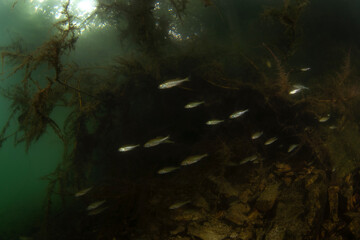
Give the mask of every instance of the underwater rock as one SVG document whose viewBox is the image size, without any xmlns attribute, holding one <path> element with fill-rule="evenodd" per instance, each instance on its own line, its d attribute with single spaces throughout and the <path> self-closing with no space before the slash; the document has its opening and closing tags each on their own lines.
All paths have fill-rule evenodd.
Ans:
<svg viewBox="0 0 360 240">
<path fill-rule="evenodd" d="M 177 236 L 169 238 L 169 240 L 192 240 L 188 237 Z"/>
<path fill-rule="evenodd" d="M 218 188 L 219 193 L 223 194 L 224 196 L 228 198 L 233 197 L 238 197 L 239 195 L 239 191 L 232 186 L 224 177 L 218 176 L 219 177 L 212 176 L 208 176 L 209 180 L 216 184 Z"/>
<path fill-rule="evenodd" d="M 226 214 L 225 218 L 234 223 L 238 225 L 242 225 L 249 220 L 246 214 L 250 211 L 250 207 L 248 204 L 240 203 L 232 203 Z"/>
<path fill-rule="evenodd" d="M 286 228 L 285 228 L 281 226 L 275 225 L 266 235 L 265 240 L 281 240 L 285 239 L 285 236 Z"/>
<path fill-rule="evenodd" d="M 252 198 L 254 194 L 253 193 L 249 188 L 251 187 L 246 185 L 245 185 L 246 188 L 242 188 L 242 190 L 239 196 L 239 200 L 244 203 L 246 203 Z"/>
<path fill-rule="evenodd" d="M 287 188 L 282 189 L 281 193 L 278 197 L 278 203 L 276 206 L 274 218 L 265 224 L 269 224 L 272 228 L 267 234 L 266 239 L 272 240 L 275 239 L 303 239 L 309 234 L 310 230 L 309 226 L 304 222 L 305 207 L 303 200 L 305 197 L 305 193 L 303 192 L 303 188 L 301 188 L 301 184 L 294 184 Z"/>
<path fill-rule="evenodd" d="M 174 218 L 174 220 L 179 221 L 193 221 L 204 220 L 206 216 L 200 212 L 195 210 L 187 209 L 188 210 L 179 211 L 179 212 Z"/>
<path fill-rule="evenodd" d="M 172 235 L 176 235 L 180 233 L 185 231 L 186 230 L 184 225 L 178 225 L 174 230 L 170 231 L 171 236 Z"/>
<path fill-rule="evenodd" d="M 354 235 L 355 239 L 360 239 L 360 217 L 357 217 L 352 220 L 348 226 L 348 228 L 353 235 Z"/>
<path fill-rule="evenodd" d="M 199 195 L 199 196 L 196 197 L 193 201 L 193 206 L 203 209 L 207 211 L 211 210 L 210 209 L 210 206 L 208 202 L 207 202 L 205 198 Z"/>
<path fill-rule="evenodd" d="M 251 240 L 254 239 L 254 235 L 253 228 L 238 228 L 229 236 L 232 239 Z"/>
<path fill-rule="evenodd" d="M 272 209 L 274 205 L 279 193 L 278 189 L 280 185 L 279 183 L 274 183 L 276 184 L 273 184 L 266 186 L 264 190 L 260 195 L 255 204 L 255 207 L 260 211 L 264 212 L 268 211 Z"/>
<path fill-rule="evenodd" d="M 262 225 L 263 223 L 263 217 L 260 213 L 260 212 L 255 209 L 248 215 L 247 219 L 248 217 L 247 221 L 248 219 L 249 224 L 256 225 Z"/>
<path fill-rule="evenodd" d="M 232 232 L 232 228 L 227 225 L 216 219 L 213 219 L 208 222 L 206 222 L 203 224 L 193 223 L 188 226 L 188 234 L 195 236 L 203 240 L 222 240 L 230 236 Z"/>
</svg>

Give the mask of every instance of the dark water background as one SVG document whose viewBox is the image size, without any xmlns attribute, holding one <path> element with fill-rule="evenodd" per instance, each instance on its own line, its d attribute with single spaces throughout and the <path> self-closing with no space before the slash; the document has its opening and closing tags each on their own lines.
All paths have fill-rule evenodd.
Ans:
<svg viewBox="0 0 360 240">
<path fill-rule="evenodd" d="M 48 183 L 40 178 L 53 171 L 61 160 L 63 148 L 61 142 L 50 129 L 26 153 L 24 144 L 14 146 L 11 138 L 2 144 L 0 151 L 0 239 L 15 239 L 19 236 L 26 236 L 37 228 L 42 220 L 45 194 Z M 301 30 L 301 39 L 295 55 L 290 60 L 291 66 L 304 67 L 311 67 L 311 72 L 296 76 L 296 80 L 309 86 L 322 84 L 323 77 L 336 69 L 342 62 L 345 54 L 351 49 L 355 63 L 359 63 L 360 33 L 360 2 L 353 0 L 313 0 L 305 10 L 300 19 Z M 224 50 L 224 60 L 228 54 L 239 49 L 245 54 L 252 54 L 263 50 L 261 43 L 278 42 L 278 36 L 282 34 L 283 30 L 281 26 L 268 22 L 259 16 L 266 6 L 279 7 L 283 1 L 269 0 L 234 0 L 214 1 L 215 6 L 204 8 L 202 2 L 193 0 L 189 6 L 182 23 L 174 18 L 174 24 L 182 36 L 197 34 L 208 41 L 208 52 L 212 51 L 212 44 L 220 45 Z M 20 38 L 28 50 L 34 49 L 44 42 L 51 34 L 51 30 L 54 19 L 46 14 L 34 13 L 33 5 L 26 1 L 19 0 L 16 6 L 12 8 L 13 1 L 4 1 L 0 2 L 0 46 L 8 46 L 12 41 Z M 66 61 L 74 61 L 80 65 L 89 67 L 110 64 L 116 56 L 127 56 L 133 52 L 137 54 L 139 50 L 128 40 L 123 43 L 119 40 L 120 35 L 116 27 L 108 27 L 101 29 L 94 28 L 84 32 L 80 37 L 76 45 L 76 50 L 69 55 L 65 57 Z M 4 125 L 9 114 L 10 103 L 8 99 L 0 97 L 0 125 Z M 60 126 L 69 110 L 59 107 L 51 114 Z M 21 80 L 21 75 L 15 75 L 9 79 L 1 80 L 1 88 L 5 90 Z M 230 72 L 236 76 L 238 69 L 229 59 Z M 14 122 L 8 132 L 13 132 L 17 128 Z M 42 74 L 41 70 L 36 73 L 40 76 L 48 71 L 45 66 Z M 138 104 L 145 104 L 146 100 L 141 99 Z"/>
</svg>

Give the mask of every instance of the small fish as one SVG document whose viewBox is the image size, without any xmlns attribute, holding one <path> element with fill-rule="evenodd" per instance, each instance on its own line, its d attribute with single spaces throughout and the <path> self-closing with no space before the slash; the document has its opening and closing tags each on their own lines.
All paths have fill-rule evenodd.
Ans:
<svg viewBox="0 0 360 240">
<path fill-rule="evenodd" d="M 309 67 L 304 67 L 306 68 L 301 68 L 300 71 L 305 72 L 311 70 L 311 68 Z"/>
<path fill-rule="evenodd" d="M 171 88 L 177 86 L 186 81 L 190 81 L 188 77 L 187 77 L 183 79 L 174 79 L 168 80 L 163 83 L 159 85 L 159 89 L 166 89 Z"/>
<path fill-rule="evenodd" d="M 290 145 L 287 152 L 289 153 L 293 151 L 293 150 L 299 146 L 299 144 L 294 144 Z"/>
<path fill-rule="evenodd" d="M 89 192 L 92 188 L 93 187 L 88 187 L 90 188 L 83 189 L 76 193 L 75 192 L 75 197 L 79 197 L 84 195 Z"/>
<path fill-rule="evenodd" d="M 184 106 L 184 108 L 189 109 L 194 108 L 200 105 L 206 103 L 203 101 L 199 101 L 197 102 L 191 102 Z"/>
<path fill-rule="evenodd" d="M 256 133 L 252 134 L 251 139 L 254 140 L 260 138 L 263 134 L 263 132 L 261 131 L 257 131 L 259 132 L 254 132 Z"/>
<path fill-rule="evenodd" d="M 160 174 L 164 174 L 172 172 L 180 168 L 178 167 L 166 167 L 161 169 L 156 173 Z"/>
<path fill-rule="evenodd" d="M 249 109 L 245 109 L 245 110 L 238 111 L 233 113 L 229 116 L 230 119 L 234 119 L 239 117 L 243 115 L 244 114 L 249 111 Z"/>
<path fill-rule="evenodd" d="M 328 127 L 330 128 L 329 129 L 333 130 L 338 128 L 336 127 L 338 126 L 332 125 Z"/>
<path fill-rule="evenodd" d="M 149 148 L 149 147 L 153 147 L 165 142 L 170 142 L 169 137 L 170 139 L 170 135 L 169 135 L 165 137 L 161 136 L 159 136 L 155 138 L 150 140 L 144 144 L 144 147 Z"/>
<path fill-rule="evenodd" d="M 118 149 L 119 152 L 126 152 L 132 150 L 137 147 L 141 145 L 138 144 L 136 145 L 127 145 L 123 146 Z"/>
<path fill-rule="evenodd" d="M 170 211 L 171 210 L 177 209 L 191 202 L 190 200 L 186 200 L 188 201 L 177 202 L 173 204 L 170 206 L 169 207 Z"/>
<path fill-rule="evenodd" d="M 299 84 L 296 84 L 291 87 L 293 87 L 291 91 L 288 93 L 291 95 L 293 95 L 303 90 L 308 89 L 309 89 L 309 88 Z"/>
<path fill-rule="evenodd" d="M 239 164 L 240 165 L 253 161 L 255 161 L 258 157 L 258 156 L 254 154 L 255 155 L 252 155 L 243 159 Z"/>
<path fill-rule="evenodd" d="M 304 90 L 305 89 L 309 89 L 309 88 L 304 86 L 300 84 L 294 84 L 293 86 L 294 88 Z"/>
<path fill-rule="evenodd" d="M 212 119 L 214 120 L 210 120 L 206 122 L 206 125 L 216 125 L 220 123 L 224 122 L 224 120 Z"/>
<path fill-rule="evenodd" d="M 89 211 L 97 208 L 106 202 L 106 200 L 101 200 L 103 201 L 99 201 L 91 203 L 87 208 L 88 212 Z"/>
<path fill-rule="evenodd" d="M 327 114 L 327 115 L 318 119 L 319 122 L 322 123 L 327 122 L 330 118 L 330 114 Z"/>
<path fill-rule="evenodd" d="M 301 91 L 301 89 L 294 89 L 290 91 L 289 94 L 292 95 L 293 95 Z"/>
<path fill-rule="evenodd" d="M 269 138 L 264 144 L 265 145 L 269 145 L 273 143 L 279 139 L 276 137 L 271 137 L 273 138 Z"/>
<path fill-rule="evenodd" d="M 89 211 L 88 214 L 90 216 L 96 215 L 101 213 L 109 207 L 104 207 L 95 209 Z"/>
<path fill-rule="evenodd" d="M 189 165 L 193 164 L 208 156 L 208 154 L 203 154 L 201 155 L 195 155 L 187 157 L 186 159 L 181 162 L 181 164 L 182 166 Z"/>
</svg>

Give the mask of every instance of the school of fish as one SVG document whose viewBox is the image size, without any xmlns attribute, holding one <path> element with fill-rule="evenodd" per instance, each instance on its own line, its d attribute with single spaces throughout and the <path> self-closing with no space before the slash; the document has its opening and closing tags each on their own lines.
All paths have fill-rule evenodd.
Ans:
<svg viewBox="0 0 360 240">
<path fill-rule="evenodd" d="M 145 148 L 151 148 L 166 143 L 174 143 L 174 141 L 170 140 L 170 135 L 165 136 L 158 136 L 151 139 L 142 144 L 126 144 L 118 148 L 118 152 L 129 152 L 142 146 Z M 194 164 L 205 158 L 209 157 L 209 153 L 193 154 L 189 156 L 179 163 L 179 166 L 169 166 L 162 168 L 157 171 L 157 174 L 164 175 L 178 170 L 182 167 Z M 190 77 L 183 78 L 179 78 L 167 80 L 159 85 L 158 88 L 162 90 L 177 87 L 186 82 L 190 81 Z M 87 210 L 89 216 L 96 215 L 102 212 L 108 208 L 107 206 L 101 207 L 107 200 L 99 200 L 88 205 Z M 239 166 L 250 162 L 259 163 L 263 159 L 256 153 L 247 157 L 246 157 L 238 163 L 229 162 L 229 166 Z M 241 117 L 250 111 L 249 108 L 235 111 L 229 115 L 228 119 L 233 120 Z M 205 100 L 199 100 L 197 101 L 190 102 L 183 106 L 186 109 L 193 109 L 206 104 Z M 294 84 L 288 94 L 293 95 L 304 90 L 310 89 L 300 84 Z M 229 120 L 213 118 L 205 122 L 206 125 L 212 126 L 224 123 Z M 173 210 L 192 202 L 189 200 L 177 202 L 168 207 Z M 253 133 L 250 137 L 252 141 L 258 141 L 264 134 L 264 132 L 260 130 Z M 74 194 L 75 197 L 79 197 L 83 196 L 92 190 L 92 186 L 87 188 L 83 189 Z M 271 145 L 279 140 L 277 136 L 273 136 L 264 141 L 264 145 L 267 146 Z M 298 143 L 288 144 L 287 153 L 290 153 L 302 146 Z M 330 114 L 325 115 L 318 118 L 319 123 L 326 123 L 330 118 Z M 305 72 L 310 70 L 310 68 L 301 68 L 300 71 Z M 336 127 L 330 125 L 330 129 L 335 129 Z"/>
</svg>

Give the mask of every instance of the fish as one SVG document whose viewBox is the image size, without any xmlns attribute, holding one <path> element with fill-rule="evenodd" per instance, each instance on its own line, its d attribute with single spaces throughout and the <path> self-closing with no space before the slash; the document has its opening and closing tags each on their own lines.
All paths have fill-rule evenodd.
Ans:
<svg viewBox="0 0 360 240">
<path fill-rule="evenodd" d="M 83 189 L 79 191 L 76 193 L 75 192 L 75 197 L 79 197 L 84 195 L 89 192 L 92 188 L 93 187 L 88 187 L 90 188 Z"/>
<path fill-rule="evenodd" d="M 253 155 L 252 155 L 243 159 L 244 160 L 240 161 L 239 165 L 240 165 L 253 161 L 257 159 L 259 157 L 255 154 Z"/>
<path fill-rule="evenodd" d="M 200 105 L 206 103 L 203 101 L 199 101 L 197 102 L 191 102 L 184 106 L 184 108 L 189 109 L 194 108 Z"/>
<path fill-rule="evenodd" d="M 170 206 L 169 207 L 170 211 L 171 210 L 177 209 L 191 202 L 192 201 L 189 200 L 185 201 L 177 202 L 173 204 Z"/>
<path fill-rule="evenodd" d="M 273 143 L 279 139 L 276 137 L 271 137 L 273 138 L 269 138 L 269 139 L 265 141 L 264 145 L 269 145 Z"/>
<path fill-rule="evenodd" d="M 309 88 L 299 84 L 295 84 L 291 87 L 293 87 L 291 91 L 288 93 L 291 95 L 295 94 L 303 90 L 308 89 L 309 89 Z"/>
<path fill-rule="evenodd" d="M 181 162 L 181 164 L 182 166 L 189 165 L 193 164 L 208 156 L 208 154 L 203 154 L 201 155 L 195 155 L 187 157 L 186 159 Z"/>
<path fill-rule="evenodd" d="M 178 167 L 166 167 L 161 169 L 156 173 L 160 174 L 164 174 L 172 172 L 180 168 Z"/>
<path fill-rule="evenodd" d="M 97 208 L 89 211 L 88 214 L 90 216 L 96 215 L 101 213 L 109 207 L 100 207 L 102 208 Z"/>
<path fill-rule="evenodd" d="M 336 127 L 338 126 L 332 125 L 328 127 L 330 128 L 329 129 L 333 130 L 338 128 Z"/>
<path fill-rule="evenodd" d="M 97 208 L 106 202 L 106 200 L 100 200 L 102 201 L 97 201 L 90 204 L 87 208 L 88 211 L 92 210 Z"/>
<path fill-rule="evenodd" d="M 144 147 L 149 148 L 149 147 L 153 147 L 165 142 L 172 142 L 169 140 L 170 136 L 169 134 L 168 136 L 162 137 L 164 136 L 159 136 L 155 138 L 150 140 L 144 144 Z"/>
<path fill-rule="evenodd" d="M 237 111 L 233 113 L 229 116 L 230 119 L 234 119 L 239 117 L 243 115 L 244 114 L 250 110 L 248 109 L 243 110 Z"/>
<path fill-rule="evenodd" d="M 260 138 L 263 134 L 263 132 L 261 131 L 257 131 L 259 132 L 254 132 L 256 133 L 252 134 L 251 139 L 254 140 Z"/>
<path fill-rule="evenodd" d="M 134 149 L 139 146 L 141 145 L 138 144 L 136 145 L 125 145 L 119 148 L 118 151 L 121 152 L 126 152 Z"/>
<path fill-rule="evenodd" d="M 190 81 L 189 78 L 190 77 L 187 77 L 183 79 L 176 78 L 178 79 L 174 79 L 168 80 L 163 83 L 159 85 L 159 89 L 166 89 L 171 88 L 177 86 L 186 81 Z"/>
<path fill-rule="evenodd" d="M 294 89 L 290 91 L 289 94 L 292 95 L 293 95 L 301 91 L 301 89 Z"/>
<path fill-rule="evenodd" d="M 323 123 L 329 120 L 330 118 L 330 114 L 326 114 L 328 115 L 319 118 L 318 121 L 321 123 Z"/>
<path fill-rule="evenodd" d="M 305 72 L 311 70 L 311 68 L 310 67 L 306 67 L 304 68 L 300 68 L 300 71 Z"/>
<path fill-rule="evenodd" d="M 224 120 L 214 119 L 208 121 L 207 120 L 206 125 L 216 125 L 220 123 L 224 122 Z"/>
<path fill-rule="evenodd" d="M 299 144 L 294 144 L 290 145 L 287 152 L 289 153 L 293 151 L 293 150 L 299 146 Z"/>
<path fill-rule="evenodd" d="M 305 85 L 298 84 L 294 84 L 293 86 L 294 88 L 303 90 L 304 89 L 308 89 L 310 88 L 303 86 Z"/>
</svg>

